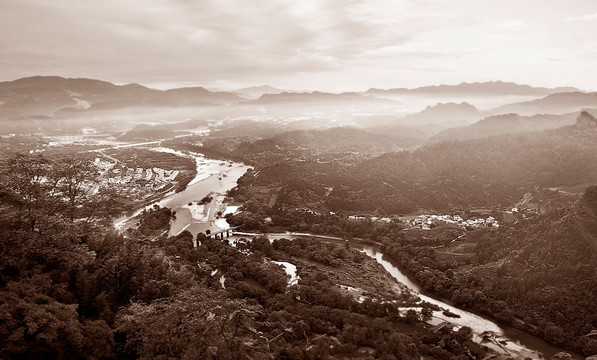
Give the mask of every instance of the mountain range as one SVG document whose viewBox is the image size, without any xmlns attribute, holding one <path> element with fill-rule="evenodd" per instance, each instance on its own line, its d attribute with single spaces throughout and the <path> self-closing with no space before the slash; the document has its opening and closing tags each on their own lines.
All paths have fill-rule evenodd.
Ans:
<svg viewBox="0 0 597 360">
<path fill-rule="evenodd" d="M 466 102 L 460 103 L 438 103 L 433 106 L 428 106 L 422 111 L 405 116 L 400 120 L 404 124 L 412 124 L 440 123 L 453 122 L 468 123 L 479 119 L 483 117 L 482 113 L 474 106 Z"/>
<path fill-rule="evenodd" d="M 263 94 L 253 103 L 260 104 L 277 104 L 300 103 L 323 103 L 330 104 L 350 102 L 355 103 L 361 102 L 390 103 L 397 103 L 387 99 L 380 99 L 373 96 L 360 94 L 355 92 L 333 93 L 315 91 L 313 92 L 284 92 L 276 94 Z"/>
<path fill-rule="evenodd" d="M 280 89 L 267 85 L 260 86 L 255 86 L 247 87 L 235 90 L 232 92 L 240 96 L 245 97 L 249 99 L 255 99 L 265 94 L 277 94 L 288 91 Z"/>
<path fill-rule="evenodd" d="M 234 94 L 225 92 L 212 92 L 201 87 L 173 89 L 164 91 L 149 88 L 138 84 L 116 85 L 108 82 L 92 79 L 70 79 L 54 76 L 45 77 L 41 76 L 36 76 L 7 82 L 0 82 L 0 116 L 10 117 L 44 115 L 51 116 L 57 113 L 61 115 L 86 111 L 113 109 L 140 106 L 201 106 L 239 103 L 245 99 Z"/>
<path fill-rule="evenodd" d="M 577 92 L 554 93 L 539 99 L 511 104 L 505 105 L 492 110 L 491 113 L 497 114 L 500 113 L 517 113 L 521 115 L 532 115 L 540 113 L 544 113 L 561 114 L 576 111 L 582 108 L 593 108 L 597 107 L 597 92 Z"/>
<path fill-rule="evenodd" d="M 580 91 L 573 87 L 559 87 L 555 88 L 535 87 L 511 82 L 493 81 L 488 82 L 479 82 L 471 83 L 463 82 L 457 85 L 441 85 L 427 86 L 415 88 L 403 88 L 381 89 L 372 88 L 366 91 L 367 94 L 374 95 L 461 95 L 484 96 L 526 95 L 540 96 L 555 93 Z"/>
<path fill-rule="evenodd" d="M 421 87 L 414 89 L 391 89 L 387 90 L 371 89 L 363 93 L 354 92 L 334 93 L 314 91 L 310 92 L 290 92 L 265 85 L 240 89 L 234 92 L 211 91 L 201 87 L 190 87 L 165 90 L 154 89 L 138 84 L 117 85 L 109 82 L 93 79 L 72 79 L 55 76 L 35 76 L 0 83 L 0 120 L 15 119 L 37 119 L 41 121 L 47 117 L 66 118 L 102 111 L 132 108 L 171 108 L 224 107 L 228 113 L 234 109 L 260 109 L 264 107 L 299 112 L 303 111 L 307 106 L 315 110 L 330 106 L 335 107 L 340 105 L 352 108 L 363 105 L 368 110 L 381 111 L 385 109 L 400 111 L 402 103 L 383 97 L 387 93 L 421 95 L 449 95 L 454 96 L 476 94 L 480 96 L 519 95 L 544 96 L 535 100 L 510 104 L 482 112 L 469 103 L 438 103 L 419 112 L 397 119 L 404 125 L 418 125 L 430 123 L 447 123 L 454 122 L 464 124 L 479 120 L 489 115 L 516 113 L 527 116 L 543 113 L 564 114 L 579 111 L 583 108 L 597 108 L 597 93 L 585 93 L 569 87 L 549 89 L 503 82 L 469 83 Z"/>
<path fill-rule="evenodd" d="M 321 92 L 302 93 L 298 92 L 287 92 L 267 86 L 240 89 L 236 92 L 211 91 L 201 87 L 190 87 L 165 90 L 154 89 L 137 84 L 116 85 L 109 82 L 93 79 L 73 79 L 54 76 L 36 76 L 0 83 L 0 118 L 25 118 L 47 116 L 64 117 L 101 110 L 110 110 L 139 107 L 190 107 L 240 105 L 268 105 L 297 103 L 304 104 L 310 103 L 314 104 L 323 103 L 333 104 L 344 103 L 395 103 L 390 100 L 382 99 L 356 93 L 342 93 L 338 94 Z"/>
<path fill-rule="evenodd" d="M 447 129 L 440 132 L 431 137 L 427 142 L 427 144 L 435 143 L 444 141 L 467 140 L 489 137 L 498 135 L 540 131 L 574 124 L 579 114 L 578 112 L 571 113 L 560 115 L 540 114 L 531 116 L 523 116 L 513 113 L 501 115 L 489 116 L 473 124 L 465 126 L 458 126 Z"/>
</svg>

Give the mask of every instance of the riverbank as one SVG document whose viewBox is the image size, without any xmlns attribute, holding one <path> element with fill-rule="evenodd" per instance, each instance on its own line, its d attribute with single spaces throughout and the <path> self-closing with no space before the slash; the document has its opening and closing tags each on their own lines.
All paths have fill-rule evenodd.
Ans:
<svg viewBox="0 0 597 360">
<path fill-rule="evenodd" d="M 169 235 L 174 236 L 185 230 L 189 231 L 194 237 L 199 233 L 204 233 L 208 230 L 212 232 L 222 230 L 228 226 L 222 219 L 228 208 L 226 200 L 227 192 L 236 186 L 238 179 L 250 168 L 243 164 L 219 161 L 202 158 L 201 163 L 208 170 L 203 173 L 198 174 L 198 180 L 194 182 L 183 191 L 172 195 L 160 201 L 158 205 L 167 207 L 174 211 L 176 217 L 171 224 Z M 208 196 L 212 198 L 208 203 L 201 203 L 203 199 Z"/>
<path fill-rule="evenodd" d="M 136 216 L 155 205 L 169 208 L 174 212 L 176 217 L 171 224 L 168 236 L 174 236 L 187 229 L 194 237 L 200 232 L 221 230 L 228 225 L 220 218 L 226 213 L 228 206 L 226 199 L 227 192 L 236 186 L 238 180 L 250 167 L 240 163 L 205 158 L 202 154 L 194 153 L 184 153 L 166 148 L 160 148 L 156 151 L 167 152 L 186 157 L 194 157 L 196 164 L 196 176 L 188 183 L 186 188 L 179 192 L 169 191 L 150 203 L 145 204 L 132 212 L 115 220 L 114 227 L 121 232 L 130 226 L 135 226 L 132 222 Z M 201 200 L 208 195 L 212 197 L 211 201 L 205 204 L 197 205 Z M 238 207 L 232 208 L 235 212 Z"/>
</svg>

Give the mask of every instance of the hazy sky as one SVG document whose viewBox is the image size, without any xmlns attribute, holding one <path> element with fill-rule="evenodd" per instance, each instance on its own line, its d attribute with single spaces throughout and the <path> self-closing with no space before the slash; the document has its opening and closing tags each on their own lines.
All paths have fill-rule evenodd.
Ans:
<svg viewBox="0 0 597 360">
<path fill-rule="evenodd" d="M 597 0 L 323 0 L 319 1 L 267 0 L 238 1 L 214 0 L 0 0 L 0 80 L 9 80 L 38 74 L 97 78 L 118 83 L 134 82 L 161 88 L 194 85 L 225 89 L 264 84 L 293 89 L 362 90 L 369 88 L 411 87 L 467 81 L 504 80 L 543 86 L 570 85 L 597 91 Z"/>
</svg>

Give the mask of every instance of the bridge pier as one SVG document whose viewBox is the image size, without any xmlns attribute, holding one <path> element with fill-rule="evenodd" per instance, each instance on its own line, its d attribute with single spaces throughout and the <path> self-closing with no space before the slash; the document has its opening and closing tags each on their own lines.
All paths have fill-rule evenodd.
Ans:
<svg viewBox="0 0 597 360">
<path fill-rule="evenodd" d="M 229 238 L 232 234 L 232 232 L 236 227 L 214 232 L 210 232 L 212 231 L 208 230 L 205 231 L 205 235 L 207 238 L 211 238 L 220 240 L 224 240 L 225 238 Z"/>
</svg>

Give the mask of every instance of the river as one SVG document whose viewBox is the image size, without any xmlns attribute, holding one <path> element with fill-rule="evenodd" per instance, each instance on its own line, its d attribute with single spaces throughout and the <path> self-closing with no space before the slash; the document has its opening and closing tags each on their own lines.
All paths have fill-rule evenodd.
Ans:
<svg viewBox="0 0 597 360">
<path fill-rule="evenodd" d="M 190 181 L 185 190 L 177 193 L 173 192 L 168 193 L 161 199 L 136 210 L 115 220 L 114 225 L 117 229 L 121 229 L 130 220 L 140 214 L 143 210 L 148 209 L 156 205 L 169 208 L 175 212 L 175 218 L 171 223 L 168 235 L 174 236 L 185 230 L 189 231 L 195 236 L 200 232 L 220 230 L 228 226 L 223 219 L 218 216 L 218 212 L 226 213 L 226 205 L 224 201 L 227 191 L 235 187 L 238 180 L 250 167 L 246 165 L 229 161 L 206 159 L 203 155 L 194 153 L 184 153 L 167 148 L 159 148 L 158 151 L 173 153 L 185 157 L 189 157 L 195 160 L 197 173 L 194 179 Z M 212 200 L 205 204 L 197 204 L 207 196 L 211 196 Z"/>
<path fill-rule="evenodd" d="M 377 247 L 369 245 L 360 245 L 361 250 L 381 264 L 396 280 L 404 284 L 410 289 L 418 294 L 421 300 L 431 303 L 460 316 L 460 318 L 447 317 L 440 311 L 435 311 L 433 323 L 446 321 L 458 326 L 469 326 L 473 331 L 473 339 L 497 351 L 517 358 L 550 359 L 555 354 L 565 350 L 550 344 L 543 340 L 533 335 L 505 324 L 499 324 L 479 315 L 457 308 L 448 303 L 431 296 L 425 295 L 418 283 L 403 273 L 392 260 L 387 258 Z M 573 359 L 585 359 L 580 354 L 571 354 Z M 489 341 L 482 340 L 489 335 Z"/>
<path fill-rule="evenodd" d="M 438 306 L 460 316 L 459 318 L 447 317 L 440 311 L 434 311 L 432 324 L 448 321 L 458 327 L 467 326 L 473 330 L 474 340 L 494 349 L 498 352 L 515 358 L 550 359 L 552 355 L 565 350 L 552 345 L 537 337 L 508 325 L 497 323 L 476 314 L 455 307 L 445 301 L 429 296 L 423 292 L 418 283 L 404 273 L 374 245 L 361 243 L 356 241 L 349 241 L 351 246 L 360 250 L 377 261 L 399 282 L 407 286 L 412 292 L 417 293 L 422 300 Z M 170 235 L 175 235 L 185 229 L 190 231 L 195 235 L 208 229 L 217 229 L 227 226 L 221 219 L 217 220 L 214 214 L 215 210 L 225 207 L 222 201 L 226 191 L 236 186 L 238 180 L 246 171 L 249 167 L 242 164 L 211 160 L 199 156 L 197 163 L 202 172 L 197 174 L 196 181 L 191 182 L 184 191 L 167 196 L 157 203 L 161 206 L 167 206 L 176 212 L 176 219 L 171 223 Z M 246 234 L 244 235 L 265 235 L 271 239 L 278 238 L 294 238 L 305 236 L 320 238 L 326 241 L 345 242 L 346 240 L 337 237 L 294 233 L 279 233 L 275 234 Z M 203 208 L 199 208 L 195 203 L 189 207 L 189 203 L 198 201 L 210 194 L 214 195 L 214 200 Z M 572 354 L 572 359 L 584 359 L 581 355 L 568 352 Z M 243 237 L 243 233 L 236 236 Z"/>
<path fill-rule="evenodd" d="M 175 212 L 176 217 L 171 224 L 169 235 L 176 235 L 182 231 L 187 230 L 195 236 L 200 232 L 205 232 L 206 230 L 215 231 L 222 229 L 226 224 L 218 220 L 218 211 L 225 212 L 226 204 L 223 202 L 227 191 L 235 187 L 239 178 L 246 172 L 249 167 L 245 165 L 237 163 L 231 163 L 204 159 L 203 162 L 209 163 L 207 176 L 203 174 L 203 178 L 189 185 L 184 191 L 170 195 L 159 202 L 158 205 L 169 208 Z M 210 196 L 213 198 L 209 203 L 202 205 L 196 204 L 206 196 Z"/>
</svg>

